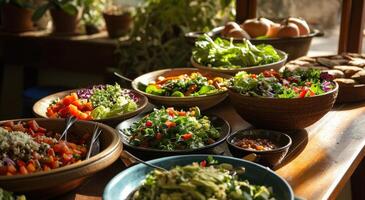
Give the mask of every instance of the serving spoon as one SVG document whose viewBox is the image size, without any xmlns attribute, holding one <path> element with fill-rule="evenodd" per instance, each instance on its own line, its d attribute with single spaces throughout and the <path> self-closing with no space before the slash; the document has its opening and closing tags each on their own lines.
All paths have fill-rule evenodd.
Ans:
<svg viewBox="0 0 365 200">
<path fill-rule="evenodd" d="M 121 74 L 117 72 L 114 72 L 114 75 L 128 82 L 132 83 L 133 81 L 133 80 L 129 78 L 124 76 Z M 138 83 L 138 88 L 140 88 L 144 91 L 147 86 L 146 84 L 139 82 Z"/>
<path fill-rule="evenodd" d="M 121 158 L 124 159 L 128 159 L 132 158 L 134 160 L 138 163 L 141 163 L 152 168 L 156 169 L 160 171 L 168 171 L 168 170 L 162 167 L 152 164 L 149 163 L 137 157 L 126 151 L 123 151 L 121 155 Z"/>
</svg>

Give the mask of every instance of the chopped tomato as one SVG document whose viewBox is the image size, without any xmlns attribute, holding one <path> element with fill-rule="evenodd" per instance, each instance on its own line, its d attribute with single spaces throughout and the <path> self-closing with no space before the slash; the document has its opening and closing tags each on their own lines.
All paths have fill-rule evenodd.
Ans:
<svg viewBox="0 0 365 200">
<path fill-rule="evenodd" d="M 173 117 L 175 115 L 174 110 L 174 108 L 170 107 L 171 108 L 167 108 L 166 110 L 169 115 Z"/>
<path fill-rule="evenodd" d="M 155 136 L 156 140 L 158 140 L 158 141 L 162 139 L 162 134 L 158 132 L 157 132 Z"/>
<path fill-rule="evenodd" d="M 192 133 L 187 133 L 181 136 L 183 140 L 188 140 L 192 138 Z"/>
<path fill-rule="evenodd" d="M 178 114 L 180 116 L 186 116 L 186 112 L 184 111 L 179 111 Z"/>
<path fill-rule="evenodd" d="M 62 104 L 66 106 L 70 105 L 71 103 L 78 99 L 77 96 L 73 95 L 75 93 L 70 93 L 72 94 L 68 95 L 62 99 Z"/>
<path fill-rule="evenodd" d="M 20 166 L 25 166 L 25 162 L 21 160 L 17 160 L 17 165 Z"/>
<path fill-rule="evenodd" d="M 84 105 L 84 110 L 87 111 L 92 111 L 93 109 L 92 103 L 90 102 L 86 102 Z"/>
<path fill-rule="evenodd" d="M 251 74 L 251 78 L 256 79 L 257 77 L 257 75 L 255 74 Z"/>
<path fill-rule="evenodd" d="M 35 132 L 38 131 L 39 126 L 35 120 L 30 120 L 29 122 L 28 120 L 28 125 L 30 129 L 31 129 Z"/>
<path fill-rule="evenodd" d="M 28 174 L 28 171 L 26 167 L 25 166 L 21 166 L 19 169 L 19 173 L 23 175 L 26 174 Z"/>
<path fill-rule="evenodd" d="M 304 88 L 303 88 L 300 94 L 299 93 L 299 98 L 304 98 L 306 95 L 308 90 Z"/>
<path fill-rule="evenodd" d="M 16 173 L 17 170 L 14 165 L 10 164 L 7 166 L 7 171 L 13 174 Z"/>
<path fill-rule="evenodd" d="M 168 120 L 168 121 L 165 122 L 165 125 L 168 127 L 166 128 L 171 128 L 176 126 L 176 123 Z"/>
<path fill-rule="evenodd" d="M 71 104 L 76 106 L 79 110 L 83 110 L 85 106 L 84 107 L 84 103 L 80 100 L 76 100 L 71 103 Z"/>
<path fill-rule="evenodd" d="M 148 120 L 147 120 L 145 124 L 146 127 L 151 127 L 153 125 L 152 121 Z"/>
<path fill-rule="evenodd" d="M 202 167 L 206 167 L 207 163 L 206 160 L 204 160 L 200 162 L 200 166 Z"/>
<path fill-rule="evenodd" d="M 29 162 L 26 168 L 28 172 L 30 172 L 31 173 L 36 171 L 36 169 L 33 163 L 31 162 Z"/>
</svg>

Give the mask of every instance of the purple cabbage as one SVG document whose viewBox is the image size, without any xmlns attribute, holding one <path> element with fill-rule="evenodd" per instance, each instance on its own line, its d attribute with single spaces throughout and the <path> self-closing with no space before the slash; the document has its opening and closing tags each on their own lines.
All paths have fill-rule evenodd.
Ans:
<svg viewBox="0 0 365 200">
<path fill-rule="evenodd" d="M 94 89 L 104 89 L 107 87 L 104 85 L 95 85 L 90 87 L 77 90 L 77 92 L 76 92 L 79 98 L 84 99 L 89 99 L 93 94 Z"/>
<path fill-rule="evenodd" d="M 323 91 L 326 92 L 327 92 L 333 89 L 333 85 L 332 82 L 327 81 L 323 81 L 321 85 Z"/>
</svg>

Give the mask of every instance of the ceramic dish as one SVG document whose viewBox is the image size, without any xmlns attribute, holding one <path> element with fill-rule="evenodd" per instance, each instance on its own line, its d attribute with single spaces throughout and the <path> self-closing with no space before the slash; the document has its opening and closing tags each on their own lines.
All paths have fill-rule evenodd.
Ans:
<svg viewBox="0 0 365 200">
<path fill-rule="evenodd" d="M 230 135 L 227 139 L 229 149 L 233 156 L 241 158 L 250 154 L 255 154 L 256 156 L 255 162 L 257 162 L 266 166 L 274 167 L 280 164 L 285 157 L 292 143 L 291 138 L 287 135 L 283 133 L 275 131 L 259 129 L 250 129 L 246 130 L 240 130 Z M 240 147 L 235 144 L 236 141 L 243 138 L 256 139 L 267 139 L 277 145 L 277 148 L 270 150 L 260 150 L 247 149 Z"/>
<path fill-rule="evenodd" d="M 152 81 L 154 81 L 160 76 L 166 76 L 164 77 L 173 76 L 177 76 L 183 74 L 190 74 L 194 72 L 198 72 L 205 76 L 219 77 L 226 78 L 230 78 L 230 76 L 213 72 L 209 72 L 193 68 L 176 68 L 174 69 L 165 69 L 152 72 L 140 76 L 133 80 L 132 84 L 132 88 L 142 94 L 147 96 L 150 102 L 156 105 L 160 105 L 168 107 L 170 106 L 184 108 L 188 108 L 194 106 L 198 106 L 201 110 L 205 110 L 214 106 L 218 104 L 224 100 L 228 96 L 226 91 L 215 94 L 209 95 L 196 96 L 192 97 L 191 96 L 183 97 L 160 96 L 146 93 L 144 88 Z"/>
<path fill-rule="evenodd" d="M 38 199 L 46 197 L 50 198 L 60 194 L 65 193 L 79 186 L 86 178 L 107 167 L 117 160 L 122 150 L 122 143 L 119 134 L 109 126 L 100 123 L 97 125 L 101 128 L 102 132 L 99 138 L 100 144 L 100 152 L 89 159 L 77 163 L 51 170 L 47 172 L 41 172 L 25 175 L 4 176 L 0 176 L 0 187 L 16 193 L 25 194 L 31 198 Z M 49 130 L 61 132 L 65 129 L 65 120 L 61 119 L 48 119 L 34 118 L 35 121 L 41 126 Z M 76 132 L 81 134 L 90 133 L 94 130 L 95 122 L 89 121 L 78 121 L 71 127 L 70 132 Z M 33 119 L 18 119 L 16 120 L 6 120 L 9 121 L 28 121 Z M 1 121 L 0 123 L 7 122 L 5 121 Z"/>
<path fill-rule="evenodd" d="M 284 52 L 276 49 L 276 50 L 281 58 L 282 59 L 276 62 L 264 65 L 245 67 L 237 69 L 228 69 L 212 67 L 204 66 L 196 62 L 192 56 L 191 59 L 191 64 L 195 67 L 199 69 L 217 73 L 232 75 L 236 74 L 236 73 L 241 71 L 245 71 L 249 73 L 253 73 L 257 74 L 266 70 L 274 69 L 275 70 L 279 70 L 286 62 L 288 55 Z"/>
<path fill-rule="evenodd" d="M 138 107 L 137 110 L 120 115 L 120 116 L 97 120 L 92 120 L 95 121 L 105 123 L 112 125 L 116 125 L 117 124 L 121 121 L 125 119 L 127 119 L 136 115 L 142 111 L 144 110 L 144 109 L 148 104 L 148 99 L 144 96 L 132 90 L 129 91 L 138 98 L 138 102 L 137 103 Z M 57 98 L 62 98 L 69 94 L 73 92 L 77 92 L 76 88 L 75 90 L 71 90 L 59 92 L 45 97 L 36 102 L 33 106 L 33 112 L 37 117 L 48 118 L 46 114 L 48 106 Z"/>
<path fill-rule="evenodd" d="M 128 128 L 135 122 L 139 121 L 145 115 L 139 115 L 134 117 L 119 124 L 116 128 L 120 134 L 124 145 L 125 150 L 143 159 L 148 160 L 155 158 L 157 158 L 174 155 L 190 154 L 205 153 L 210 153 L 213 148 L 224 142 L 226 138 L 230 132 L 230 126 L 227 121 L 217 116 L 213 115 L 207 115 L 215 128 L 219 128 L 220 138 L 216 140 L 213 144 L 207 145 L 203 147 L 195 149 L 177 150 L 172 151 L 162 150 L 150 148 L 138 147 L 130 145 L 128 141 L 128 136 L 122 131 Z"/>
<path fill-rule="evenodd" d="M 319 95 L 310 97 L 289 99 L 283 98 L 273 98 L 265 97 L 245 96 L 229 88 L 229 96 L 236 111 L 242 118 L 256 127 L 278 130 L 292 130 L 305 128 L 316 122 L 323 117 L 326 113 L 330 111 L 334 104 L 338 93 L 338 85 L 336 82 L 336 87 L 332 90 L 326 93 Z"/>
<path fill-rule="evenodd" d="M 235 158 L 223 156 L 213 156 L 218 162 L 231 164 L 235 167 L 245 167 L 246 171 L 242 176 L 242 178 L 247 179 L 250 183 L 264 185 L 272 187 L 276 199 L 285 200 L 294 200 L 293 192 L 289 184 L 269 169 L 258 165 L 254 163 Z M 104 191 L 103 198 L 105 200 L 127 200 L 132 193 L 139 187 L 146 176 L 152 169 L 146 165 L 138 164 L 120 173 L 109 182 Z M 207 155 L 186 155 L 182 156 L 176 156 L 163 158 L 149 161 L 152 164 L 169 169 L 177 165 L 187 165 L 193 162 L 198 162 L 207 159 Z"/>
</svg>

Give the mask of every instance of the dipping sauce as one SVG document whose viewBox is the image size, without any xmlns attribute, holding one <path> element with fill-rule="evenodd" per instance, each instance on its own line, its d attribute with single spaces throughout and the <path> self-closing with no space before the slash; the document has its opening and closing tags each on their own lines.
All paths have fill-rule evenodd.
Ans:
<svg viewBox="0 0 365 200">
<path fill-rule="evenodd" d="M 269 140 L 268 139 L 254 138 L 256 139 L 250 138 L 241 138 L 243 139 L 236 140 L 234 143 L 234 145 L 238 146 L 238 147 L 250 150 L 264 151 L 265 150 L 272 150 L 278 148 L 278 146 Z"/>
</svg>

